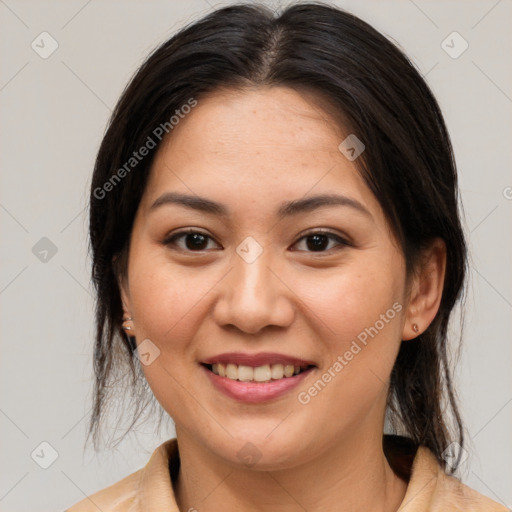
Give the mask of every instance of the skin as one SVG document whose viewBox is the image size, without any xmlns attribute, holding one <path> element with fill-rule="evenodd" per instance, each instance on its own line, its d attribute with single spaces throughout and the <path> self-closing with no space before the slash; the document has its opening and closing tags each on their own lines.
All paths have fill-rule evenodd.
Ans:
<svg viewBox="0 0 512 512">
<path fill-rule="evenodd" d="M 408 485 L 393 473 L 381 448 L 389 377 L 402 339 L 414 339 L 413 323 L 423 332 L 438 312 L 446 260 L 444 244 L 437 239 L 426 253 L 423 266 L 407 281 L 404 258 L 380 206 L 355 167 L 337 148 L 348 134 L 320 107 L 315 97 L 285 87 L 266 87 L 237 91 L 220 91 L 201 99 L 196 107 L 175 127 L 157 155 L 135 219 L 126 270 L 120 281 L 124 309 L 139 344 L 148 337 L 161 354 L 143 370 L 154 395 L 175 422 L 182 466 L 174 490 L 181 511 L 193 508 L 203 511 L 306 510 L 397 511 Z M 220 393 L 211 384 L 199 362 L 223 352 L 277 352 L 314 361 L 317 367 L 297 388 L 270 403 L 246 405 Z M 364 329 L 374 325 L 396 303 L 403 307 L 311 401 L 304 405 L 296 399 L 326 372 Z M 361 203 L 368 213 L 346 206 L 327 206 L 278 220 L 276 210 L 283 202 L 325 193 L 343 194 Z M 156 199 L 170 191 L 202 196 L 225 205 L 230 212 L 226 219 L 171 203 L 151 208 Z M 235 251 L 248 235 L 254 238 L 264 252 L 250 264 Z M 349 241 L 348 245 L 327 237 L 323 250 L 315 251 L 308 236 L 323 228 Z M 193 228 L 207 236 L 200 251 L 186 235 L 166 245 L 165 240 L 184 228 Z M 261 457 L 253 467 L 247 467 L 237 454 L 250 441 Z"/>
</svg>

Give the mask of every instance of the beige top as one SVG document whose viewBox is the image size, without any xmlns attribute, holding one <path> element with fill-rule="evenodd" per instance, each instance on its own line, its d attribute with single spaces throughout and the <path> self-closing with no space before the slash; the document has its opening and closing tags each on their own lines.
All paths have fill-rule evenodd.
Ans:
<svg viewBox="0 0 512 512">
<path fill-rule="evenodd" d="M 388 449 L 392 450 L 390 458 L 385 450 L 393 470 L 408 482 L 406 494 L 397 512 L 508 512 L 508 509 L 464 484 L 456 478 L 445 473 L 433 454 L 428 448 L 421 446 L 413 453 L 406 453 L 396 440 L 399 436 L 384 435 L 385 443 L 391 443 Z M 180 512 L 175 499 L 171 478 L 175 479 L 179 465 L 179 453 L 176 439 L 170 439 L 158 447 L 153 453 L 147 465 L 116 483 L 87 497 L 70 508 L 66 512 L 149 512 Z"/>
</svg>

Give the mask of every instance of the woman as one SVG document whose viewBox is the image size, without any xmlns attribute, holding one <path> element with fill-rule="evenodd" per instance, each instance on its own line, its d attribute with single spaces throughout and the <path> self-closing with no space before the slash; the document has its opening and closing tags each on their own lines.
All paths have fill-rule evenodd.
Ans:
<svg viewBox="0 0 512 512">
<path fill-rule="evenodd" d="M 144 468 L 68 509 L 72 511 L 346 510 L 357 511 L 506 511 L 504 507 L 464 485 L 452 475 L 463 453 L 463 427 L 455 400 L 447 360 L 447 324 L 465 285 L 466 248 L 457 208 L 457 177 L 450 141 L 439 107 L 423 79 L 400 50 L 361 19 L 320 3 L 288 6 L 278 17 L 262 6 L 239 5 L 220 9 L 188 27 L 160 46 L 145 62 L 121 96 L 97 156 L 91 190 L 90 231 L 97 299 L 96 375 L 95 406 L 90 430 L 96 441 L 112 382 L 125 374 L 132 377 L 137 401 L 140 368 L 156 400 L 176 424 L 176 436 L 159 447 Z M 383 434 L 386 418 L 394 434 Z"/>
</svg>

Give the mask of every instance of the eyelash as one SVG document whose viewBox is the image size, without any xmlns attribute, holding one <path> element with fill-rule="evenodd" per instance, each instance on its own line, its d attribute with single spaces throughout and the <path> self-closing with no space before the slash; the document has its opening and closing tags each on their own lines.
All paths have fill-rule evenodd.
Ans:
<svg viewBox="0 0 512 512">
<path fill-rule="evenodd" d="M 332 240 L 338 241 L 338 246 L 351 246 L 352 244 L 339 235 L 327 230 L 317 229 L 317 230 L 309 232 L 301 236 L 294 244 L 294 245 L 303 240 L 314 235 L 322 235 Z M 173 234 L 165 238 L 162 243 L 167 246 L 172 245 L 178 245 L 174 242 L 179 238 L 191 234 L 198 234 L 210 239 L 210 241 L 214 239 L 207 234 L 195 229 L 186 229 Z M 319 251 L 299 251 L 302 252 L 308 252 L 316 254 L 328 253 L 331 249 L 327 250 Z M 195 252 L 200 253 L 207 249 L 202 249 L 195 251 L 194 250 L 179 248 L 186 252 L 193 253 Z"/>
</svg>

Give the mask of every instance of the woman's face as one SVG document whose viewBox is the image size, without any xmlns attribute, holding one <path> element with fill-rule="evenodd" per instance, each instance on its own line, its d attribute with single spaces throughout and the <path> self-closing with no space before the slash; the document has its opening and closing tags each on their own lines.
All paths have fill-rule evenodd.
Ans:
<svg viewBox="0 0 512 512">
<path fill-rule="evenodd" d="M 178 435 L 226 462 L 237 464 L 257 462 L 259 468 L 285 468 L 307 461 L 345 442 L 382 434 L 389 377 L 402 338 L 407 307 L 404 258 L 394 239 L 380 206 L 349 159 L 337 147 L 350 133 L 344 133 L 310 98 L 286 87 L 274 87 L 213 94 L 203 99 L 175 127 L 157 155 L 134 223 L 126 276 L 121 289 L 126 312 L 131 316 L 146 379 L 159 402 L 175 422 Z M 313 198 L 326 195 L 339 198 L 329 204 Z M 173 199 L 172 194 L 189 197 L 188 206 Z M 292 377 L 296 366 L 309 368 Z M 198 234 L 179 234 L 188 229 Z"/>
</svg>

